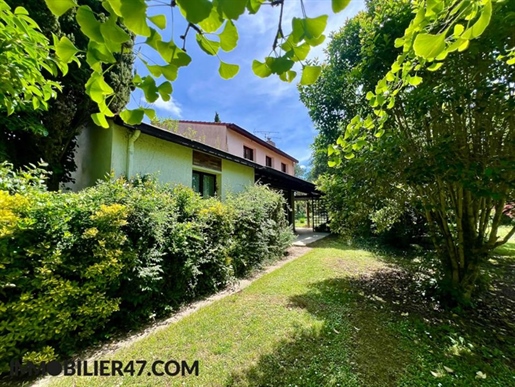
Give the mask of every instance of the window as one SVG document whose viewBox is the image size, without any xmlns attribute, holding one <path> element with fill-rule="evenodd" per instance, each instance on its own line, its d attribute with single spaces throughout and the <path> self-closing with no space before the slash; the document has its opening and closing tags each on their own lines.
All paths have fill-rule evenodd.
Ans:
<svg viewBox="0 0 515 387">
<path fill-rule="evenodd" d="M 273 167 L 273 161 L 271 157 L 267 156 L 266 157 L 266 166 L 269 167 Z"/>
<path fill-rule="evenodd" d="M 211 197 L 215 195 L 216 191 L 216 175 L 206 173 L 197 171 L 193 171 L 192 176 L 192 187 L 195 192 L 199 193 L 203 197 Z"/>
<path fill-rule="evenodd" d="M 287 165 L 285 163 L 281 163 L 281 171 L 285 173 L 287 173 Z"/>
<path fill-rule="evenodd" d="M 245 146 L 244 147 L 244 158 L 254 161 L 254 150 Z"/>
</svg>

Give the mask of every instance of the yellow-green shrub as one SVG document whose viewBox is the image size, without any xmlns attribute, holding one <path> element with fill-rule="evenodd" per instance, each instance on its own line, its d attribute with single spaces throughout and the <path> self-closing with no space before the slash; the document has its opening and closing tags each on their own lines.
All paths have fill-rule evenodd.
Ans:
<svg viewBox="0 0 515 387">
<path fill-rule="evenodd" d="M 189 188 L 181 186 L 172 188 L 159 185 L 152 179 L 140 178 L 129 181 L 122 179 L 107 181 L 78 193 L 47 192 L 30 173 L 14 174 L 5 164 L 0 167 L 0 372 L 5 371 L 10 361 L 22 359 L 39 361 L 68 356 L 82 347 L 107 337 L 114 331 L 145 322 L 197 297 L 212 293 L 222 288 L 236 275 L 242 275 L 265 259 L 280 256 L 292 236 L 284 216 L 284 198 L 264 187 L 254 187 L 225 204 L 216 199 L 202 199 Z"/>
<path fill-rule="evenodd" d="M 99 205 L 95 207 L 86 207 L 81 201 L 79 195 L 44 192 L 32 192 L 28 200 L 17 202 L 23 204 L 10 208 L 17 220 L 11 221 L 10 232 L 0 237 L 1 264 L 2 268 L 0 302 L 0 361 L 4 370 L 10 360 L 21 358 L 30 352 L 32 357 L 37 358 L 43 352 L 53 355 L 50 347 L 60 354 L 66 354 L 91 341 L 106 325 L 111 315 L 118 310 L 119 299 L 111 296 L 112 290 L 116 286 L 123 267 L 125 237 L 119 228 L 125 223 L 126 209 L 119 205 Z M 3 212 L 2 222 L 13 216 Z"/>
</svg>

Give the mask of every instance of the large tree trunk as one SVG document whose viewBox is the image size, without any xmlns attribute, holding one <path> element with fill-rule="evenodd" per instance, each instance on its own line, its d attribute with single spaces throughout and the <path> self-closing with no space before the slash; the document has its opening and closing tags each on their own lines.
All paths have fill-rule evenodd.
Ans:
<svg viewBox="0 0 515 387">
<path fill-rule="evenodd" d="M 507 242 L 515 232 L 515 227 L 502 239 L 498 238 L 498 231 L 502 217 L 502 213 L 505 203 L 504 199 L 495 200 L 475 195 L 460 184 L 452 183 L 447 183 L 437 178 L 435 184 L 417 187 L 420 193 L 424 189 L 425 196 L 424 205 L 426 209 L 425 216 L 430 225 L 432 240 L 443 264 L 444 272 L 444 283 L 451 287 L 446 291 L 458 302 L 464 304 L 470 304 L 472 297 L 477 289 L 477 284 L 481 274 L 481 269 L 488 260 L 495 248 Z"/>
</svg>

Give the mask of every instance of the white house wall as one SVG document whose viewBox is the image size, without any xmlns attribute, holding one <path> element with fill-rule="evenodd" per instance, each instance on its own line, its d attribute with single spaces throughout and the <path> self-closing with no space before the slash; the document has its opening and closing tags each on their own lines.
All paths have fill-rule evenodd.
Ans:
<svg viewBox="0 0 515 387">
<path fill-rule="evenodd" d="M 113 141 L 112 137 L 113 133 L 111 129 L 106 129 L 92 125 L 83 128 L 77 139 L 77 147 L 75 151 L 75 162 L 78 168 L 71 175 L 75 182 L 73 183 L 67 183 L 63 185 L 63 189 L 69 189 L 76 191 L 92 186 L 100 179 L 105 179 L 106 175 L 110 172 L 111 158 L 111 146 Z"/>
<path fill-rule="evenodd" d="M 246 187 L 254 184 L 254 168 L 232 162 L 228 160 L 223 159 L 222 162 L 221 189 L 221 195 L 223 200 L 231 193 L 237 193 L 243 191 Z"/>
<path fill-rule="evenodd" d="M 193 152 L 191 148 L 141 133 L 135 142 L 131 169 L 132 173 L 130 177 L 137 175 L 155 175 L 161 183 L 180 184 L 191 187 L 193 169 L 215 174 L 217 178 L 217 185 L 218 193 L 223 200 L 228 194 L 241 192 L 247 186 L 254 184 L 254 169 L 222 158 L 222 171 L 213 171 L 206 168 L 199 168 L 193 165 Z M 75 159 L 78 169 L 72 174 L 76 180 L 74 184 L 68 183 L 64 187 L 77 191 L 94 185 L 99 179 L 105 179 L 108 174 L 113 172 L 115 177 L 127 176 L 128 141 L 134 131 L 112 123 L 108 130 L 93 126 L 86 127 L 79 136 Z"/>
<path fill-rule="evenodd" d="M 127 154 L 127 149 L 128 139 L 131 132 L 127 129 L 121 126 L 111 123 L 111 129 L 113 132 L 113 139 L 111 151 L 111 169 L 115 174 L 116 177 L 122 176 L 126 176 Z"/>
<path fill-rule="evenodd" d="M 151 174 L 157 172 L 159 181 L 166 183 L 182 184 L 191 187 L 192 181 L 192 149 L 159 139 L 142 133 L 139 139 L 135 142 L 134 149 L 133 170 L 134 174 Z"/>
<path fill-rule="evenodd" d="M 192 183 L 192 170 L 199 170 L 217 175 L 218 194 L 225 200 L 228 193 L 239 193 L 247 186 L 254 184 L 254 169 L 222 158 L 222 171 L 212 171 L 208 169 L 193 166 L 193 152 L 191 148 L 153 137 L 142 133 L 135 142 L 132 166 L 133 175 L 155 174 L 161 183 L 181 184 L 191 187 Z M 113 138 L 113 160 L 112 167 L 115 172 L 116 176 L 125 175 L 127 160 L 127 145 L 129 136 L 132 132 L 120 126 L 115 126 Z"/>
</svg>

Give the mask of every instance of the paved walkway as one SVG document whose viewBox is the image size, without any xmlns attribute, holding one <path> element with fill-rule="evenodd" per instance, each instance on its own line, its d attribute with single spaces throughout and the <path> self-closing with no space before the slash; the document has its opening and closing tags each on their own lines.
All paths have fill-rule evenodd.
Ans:
<svg viewBox="0 0 515 387">
<path fill-rule="evenodd" d="M 299 246 L 304 247 L 329 235 L 331 233 L 321 232 L 315 232 L 310 228 L 296 228 L 295 232 L 297 235 L 296 241 L 291 245 L 295 246 Z"/>
</svg>

